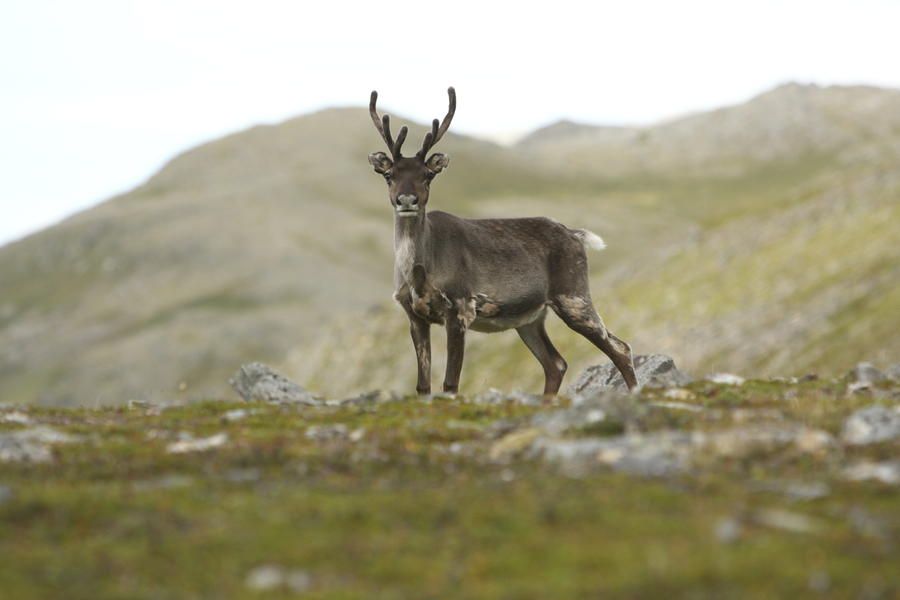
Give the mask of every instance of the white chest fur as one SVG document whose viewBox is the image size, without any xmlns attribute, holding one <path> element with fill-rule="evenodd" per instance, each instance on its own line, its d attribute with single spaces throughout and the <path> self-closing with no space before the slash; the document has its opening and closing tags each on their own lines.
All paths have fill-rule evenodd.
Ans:
<svg viewBox="0 0 900 600">
<path fill-rule="evenodd" d="M 401 280 L 406 283 L 410 282 L 415 258 L 415 242 L 413 238 L 409 236 L 400 236 L 395 241 L 394 249 L 395 253 L 395 267 L 400 276 Z"/>
</svg>

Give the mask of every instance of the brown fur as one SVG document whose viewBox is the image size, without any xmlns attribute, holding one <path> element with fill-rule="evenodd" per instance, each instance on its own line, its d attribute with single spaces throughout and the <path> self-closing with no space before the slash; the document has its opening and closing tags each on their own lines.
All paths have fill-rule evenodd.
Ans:
<svg viewBox="0 0 900 600">
<path fill-rule="evenodd" d="M 396 141 L 390 135 L 388 118 L 379 119 L 374 105 L 378 94 L 373 93 L 369 112 L 392 153 L 392 159 L 382 152 L 370 154 L 369 160 L 376 172 L 384 175 L 395 214 L 395 237 L 411 250 L 412 270 L 396 269 L 396 299 L 407 312 L 418 365 L 417 391 L 430 394 L 430 324 L 443 324 L 447 328 L 448 358 L 443 390 L 456 393 L 464 357 L 465 335 L 468 330 L 495 331 L 514 328 L 543 367 L 545 374 L 544 394 L 557 394 L 567 367 L 545 332 L 544 317 L 549 306 L 570 328 L 587 338 L 609 357 L 622 374 L 630 389 L 637 385 L 630 346 L 609 332 L 594 308 L 589 289 L 587 259 L 583 242 L 584 233 L 546 218 L 492 219 L 464 219 L 441 211 L 426 212 L 432 179 L 449 165 L 449 158 L 438 152 L 425 159 L 426 152 L 445 132 L 455 109 L 455 93 L 450 89 L 450 109 L 439 129 L 436 121 L 416 157 L 404 157 L 399 153 L 407 130 L 403 127 Z"/>
</svg>

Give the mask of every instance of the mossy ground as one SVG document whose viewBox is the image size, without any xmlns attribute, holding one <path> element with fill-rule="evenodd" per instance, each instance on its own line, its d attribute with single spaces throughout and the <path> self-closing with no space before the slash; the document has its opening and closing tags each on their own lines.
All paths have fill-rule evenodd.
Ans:
<svg viewBox="0 0 900 600">
<path fill-rule="evenodd" d="M 782 452 L 716 461 L 690 474 L 654 480 L 601 470 L 573 478 L 535 459 L 491 462 L 488 449 L 508 430 L 555 406 L 479 405 L 462 399 L 409 399 L 379 404 L 321 408 L 214 402 L 167 408 L 23 409 L 33 422 L 81 437 L 78 442 L 54 446 L 54 461 L 43 464 L 0 463 L 0 484 L 8 491 L 0 504 L 0 593 L 5 598 L 185 598 L 288 597 L 297 592 L 284 584 L 262 592 L 247 586 L 248 573 L 265 564 L 309 574 L 308 598 L 347 598 L 790 597 L 896 597 L 900 590 L 898 537 L 900 506 L 897 488 L 878 483 L 844 481 L 839 467 L 852 459 L 897 457 L 897 441 L 841 450 L 824 457 Z M 726 427 L 757 412 L 839 434 L 842 421 L 851 411 L 877 400 L 865 395 L 848 396 L 844 384 L 817 381 L 801 383 L 749 382 L 740 388 L 697 383 L 688 402 L 704 411 L 660 410 L 640 422 L 641 428 L 694 430 Z M 166 450 L 182 431 L 200 437 L 226 432 L 228 443 L 204 452 L 173 454 Z M 752 516 L 784 511 L 815 525 L 808 531 L 791 531 Z M 828 493 L 802 501 L 780 490 L 784 482 L 821 483 Z M 662 400 L 661 392 L 648 391 L 639 402 Z M 247 415 L 231 421 L 225 415 L 241 408 Z M 722 534 L 723 523 L 738 525 L 729 535 Z M 329 438 L 327 426 L 344 426 Z M 25 427 L 7 422 L 4 431 Z"/>
</svg>

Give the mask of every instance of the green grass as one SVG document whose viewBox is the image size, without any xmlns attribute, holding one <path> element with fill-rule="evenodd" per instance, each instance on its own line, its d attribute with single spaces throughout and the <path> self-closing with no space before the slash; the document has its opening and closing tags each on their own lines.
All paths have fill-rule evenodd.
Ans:
<svg viewBox="0 0 900 600">
<path fill-rule="evenodd" d="M 845 482 L 837 476 L 846 459 L 896 457 L 896 442 L 813 457 L 788 451 L 756 454 L 745 460 L 711 460 L 691 474 L 667 479 L 644 479 L 602 470 L 576 479 L 526 457 L 506 464 L 488 461 L 488 449 L 502 433 L 496 423 L 525 427 L 531 415 L 553 406 L 476 405 L 462 399 L 408 400 L 343 408 L 304 408 L 213 402 L 164 409 L 27 409 L 32 420 L 82 437 L 82 441 L 58 446 L 51 464 L 0 463 L 0 481 L 12 494 L 0 503 L 0 588 L 8 598 L 170 598 L 289 597 L 286 587 L 259 594 L 245 585 L 249 571 L 266 564 L 306 571 L 312 578 L 308 598 L 416 598 L 711 597 L 781 597 L 811 594 L 811 580 L 830 597 L 889 597 L 900 591 L 897 563 L 898 504 L 896 490 L 879 484 Z M 844 416 L 873 398 L 845 395 L 843 383 L 813 381 L 795 385 L 756 380 L 738 388 L 701 383 L 690 386 L 703 413 L 650 410 L 634 424 L 641 429 L 713 430 L 734 425 L 738 409 L 778 411 L 789 420 L 837 434 Z M 182 431 L 199 437 L 226 431 L 228 444 L 205 453 L 169 454 L 165 448 Z M 754 521 L 752 515 L 774 509 L 800 514 L 820 525 L 812 534 L 786 531 Z M 801 503 L 765 486 L 785 480 L 827 482 L 831 492 L 824 498 Z M 316 440 L 305 435 L 309 427 L 337 424 L 359 433 L 358 439 Z M 726 518 L 742 523 L 737 539 L 727 544 L 717 539 L 716 528 Z M 868 515 L 881 529 L 875 533 L 853 526 L 855 513 Z M 244 420 L 225 421 L 225 412 L 240 408 L 252 411 Z M 611 435 L 617 431 L 585 428 L 576 435 Z M 660 393 L 649 391 L 639 401 L 660 400 Z"/>
</svg>

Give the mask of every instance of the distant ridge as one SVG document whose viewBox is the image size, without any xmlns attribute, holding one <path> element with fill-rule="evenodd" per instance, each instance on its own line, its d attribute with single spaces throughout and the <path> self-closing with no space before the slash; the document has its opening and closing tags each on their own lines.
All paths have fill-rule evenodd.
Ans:
<svg viewBox="0 0 900 600">
<path fill-rule="evenodd" d="M 664 352 L 695 373 L 717 370 L 782 375 L 811 370 L 839 371 L 862 360 L 900 362 L 900 239 L 900 91 L 870 87 L 785 84 L 740 104 L 634 129 L 561 122 L 541 128 L 509 148 L 450 133 L 440 145 L 451 157 L 451 169 L 434 181 L 430 207 L 472 217 L 544 215 L 599 233 L 610 246 L 591 260 L 595 300 L 611 326 L 640 352 Z M 0 401 L 68 405 L 117 404 L 133 399 L 195 399 L 230 395 L 226 380 L 241 363 L 269 361 L 314 391 L 345 395 L 373 388 L 409 389 L 414 374 L 406 324 L 391 301 L 392 219 L 383 181 L 372 173 L 365 156 L 383 146 L 364 108 L 331 109 L 236 133 L 181 153 L 141 186 L 0 250 Z M 541 375 L 514 335 L 472 336 L 464 380 L 470 389 L 536 387 Z M 574 371 L 605 359 L 551 323 L 551 335 Z M 426 129 L 412 123 L 408 145 L 420 141 Z M 435 378 L 442 364 L 440 343 L 435 341 Z"/>
</svg>

